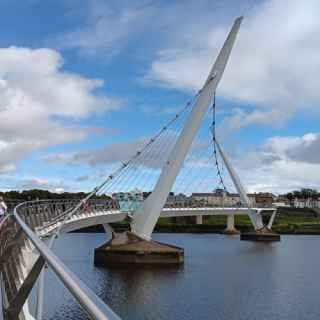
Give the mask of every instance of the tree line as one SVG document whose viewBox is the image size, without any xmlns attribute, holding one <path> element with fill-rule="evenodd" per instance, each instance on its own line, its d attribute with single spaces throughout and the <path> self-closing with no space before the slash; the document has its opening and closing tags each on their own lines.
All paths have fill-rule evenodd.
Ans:
<svg viewBox="0 0 320 320">
<path fill-rule="evenodd" d="M 307 198 L 317 199 L 320 197 L 320 193 L 317 190 L 309 188 L 303 188 L 300 190 L 296 190 L 288 193 L 283 196 L 287 197 L 290 200 L 294 200 L 295 198 L 300 199 L 309 199 Z"/>
<path fill-rule="evenodd" d="M 82 199 L 88 195 L 88 193 L 82 192 L 69 192 L 57 193 L 51 192 L 47 190 L 35 189 L 30 190 L 14 191 L 0 192 L 0 194 L 4 199 L 6 201 L 24 201 L 52 199 Z M 92 199 L 110 199 L 110 197 L 106 195 L 102 195 L 98 196 L 94 195 Z"/>
<path fill-rule="evenodd" d="M 7 201 L 29 201 L 34 200 L 57 199 L 82 199 L 88 195 L 88 193 L 82 192 L 67 192 L 59 193 L 51 192 L 47 190 L 37 189 L 30 190 L 26 190 L 20 191 L 15 190 L 4 192 L 0 192 L 0 195 Z M 300 190 L 295 190 L 286 194 L 282 195 L 290 200 L 292 200 L 296 198 L 301 199 L 307 199 L 309 198 L 316 199 L 320 197 L 320 194 L 317 190 L 309 188 L 303 188 Z M 110 199 L 109 195 L 103 195 L 97 196 L 93 196 L 93 199 Z M 151 192 L 145 192 L 146 196 Z"/>
</svg>

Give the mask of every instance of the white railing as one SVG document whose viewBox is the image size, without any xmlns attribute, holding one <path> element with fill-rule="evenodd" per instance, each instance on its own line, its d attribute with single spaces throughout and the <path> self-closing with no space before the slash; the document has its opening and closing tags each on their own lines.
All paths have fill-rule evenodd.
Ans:
<svg viewBox="0 0 320 320">
<path fill-rule="evenodd" d="M 0 223 L 0 257 L 1 289 L 3 319 L 8 320 L 19 318 L 23 312 L 23 306 L 45 263 L 53 271 L 92 319 L 103 320 L 120 320 L 120 318 L 65 265 L 39 237 L 36 230 L 52 220 L 60 220 L 63 215 L 63 211 L 67 211 L 75 205 L 76 201 L 34 201 L 19 204 L 14 210 L 13 214 L 5 217 Z"/>
</svg>

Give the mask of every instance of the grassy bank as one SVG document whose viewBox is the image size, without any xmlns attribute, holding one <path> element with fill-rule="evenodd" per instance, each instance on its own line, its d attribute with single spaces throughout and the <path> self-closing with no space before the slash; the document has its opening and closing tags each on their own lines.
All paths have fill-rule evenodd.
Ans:
<svg viewBox="0 0 320 320">
<path fill-rule="evenodd" d="M 203 216 L 203 225 L 196 225 L 196 217 L 165 218 L 160 218 L 155 228 L 155 232 L 178 233 L 222 233 L 226 227 L 226 216 Z M 272 229 L 281 234 L 310 234 L 320 235 L 320 218 L 308 216 L 309 217 L 299 216 L 294 216 L 286 214 L 281 214 L 276 217 Z M 245 216 L 235 216 L 235 225 L 238 230 L 244 232 L 253 230 L 249 217 Z M 118 232 L 129 230 L 129 223 L 127 222 L 118 223 L 112 224 L 113 228 Z M 103 228 L 99 226 L 83 229 L 80 231 L 93 232 L 103 232 Z"/>
<path fill-rule="evenodd" d="M 162 232 L 207 232 L 218 233 L 223 232 L 226 227 L 226 216 L 210 216 L 208 217 L 204 217 L 202 225 L 195 225 L 195 218 L 191 217 L 185 218 L 180 218 L 175 221 L 170 220 L 170 218 L 160 218 L 155 231 Z M 281 234 L 313 234 L 320 235 L 320 218 L 314 217 L 292 216 L 283 214 L 277 216 L 274 222 L 272 229 Z M 235 227 L 242 232 L 253 230 L 249 217 L 245 216 L 235 216 Z M 182 221 L 178 220 L 182 219 Z"/>
</svg>

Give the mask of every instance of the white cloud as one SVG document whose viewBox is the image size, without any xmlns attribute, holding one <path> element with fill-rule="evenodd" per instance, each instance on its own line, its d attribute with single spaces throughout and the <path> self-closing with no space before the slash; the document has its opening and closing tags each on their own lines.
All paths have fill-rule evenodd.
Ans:
<svg viewBox="0 0 320 320">
<path fill-rule="evenodd" d="M 309 133 L 302 136 L 295 136 L 271 137 L 258 149 L 250 152 L 246 151 L 242 155 L 230 153 L 230 159 L 245 186 L 249 192 L 272 192 L 281 193 L 305 187 L 316 188 L 320 190 L 320 133 Z M 146 143 L 148 139 L 140 139 L 129 142 L 119 142 L 108 145 L 101 149 L 94 149 L 90 151 L 71 154 L 52 154 L 45 161 L 55 163 L 61 163 L 69 165 L 88 165 L 94 168 L 103 168 L 110 173 L 119 167 L 119 163 L 127 161 Z M 175 190 L 184 190 L 188 187 L 192 191 L 212 190 L 217 184 L 216 170 L 212 156 L 212 146 L 204 142 L 196 141 L 175 184 Z M 156 173 L 167 158 L 170 149 L 159 148 L 163 142 L 155 146 L 136 163 L 142 165 L 140 173 L 145 173 L 155 178 L 152 172 Z M 226 169 L 224 169 L 224 179 L 227 183 L 228 191 L 235 191 Z M 82 183 L 92 177 L 92 173 L 79 176 L 76 181 Z M 139 175 L 135 174 L 135 183 L 140 183 Z M 152 169 L 146 173 L 144 169 Z M 129 187 L 124 184 L 123 188 Z"/>
<path fill-rule="evenodd" d="M 317 112 L 317 106 L 320 101 L 318 70 L 320 66 L 320 45 L 318 39 L 320 31 L 320 21 L 318 17 L 320 2 L 316 0 L 305 1 L 295 0 L 271 0 L 258 3 L 245 17 L 235 47 L 218 91 L 219 95 L 232 100 L 233 108 L 230 115 L 220 126 L 224 132 L 234 132 L 252 124 L 267 125 L 279 125 L 295 112 L 308 111 Z M 229 8 L 227 17 L 220 14 L 218 2 L 204 1 L 185 1 L 181 4 L 156 6 L 130 1 L 121 6 L 116 6 L 114 1 L 92 1 L 86 24 L 62 36 L 60 40 L 63 47 L 79 49 L 86 54 L 102 54 L 109 57 L 125 48 L 136 50 L 135 46 L 129 47 L 128 44 L 141 38 L 146 40 L 143 46 L 143 58 L 148 59 L 150 40 L 159 49 L 146 78 L 154 83 L 182 90 L 193 91 L 199 89 L 207 75 L 208 71 L 230 28 L 232 21 L 231 17 L 239 14 L 239 1 L 224 5 Z M 317 148 L 319 139 L 317 133 L 298 137 L 274 137 L 269 139 L 260 150 L 248 153 L 244 159 L 236 158 L 235 165 L 250 191 L 284 191 L 307 186 L 320 187 Z M 93 166 L 124 161 L 130 157 L 142 143 L 143 139 L 136 141 L 116 143 L 99 150 L 95 150 L 73 154 L 61 154 L 51 157 L 51 161 L 76 164 L 86 163 Z M 73 111 L 68 107 L 62 111 L 65 116 L 68 111 L 72 117 L 83 117 L 91 110 L 85 107 L 82 114 L 72 115 Z M 5 138 L 0 144 L 0 148 L 10 142 Z M 70 135 L 75 134 L 74 128 L 62 128 L 68 130 Z M 89 80 L 94 89 L 100 83 Z M 237 106 L 237 103 L 249 106 L 244 110 Z M 57 135 L 60 131 L 60 123 L 55 123 Z M 84 85 L 84 91 L 91 93 L 92 89 Z M 56 59 L 56 71 L 62 60 Z M 52 120 L 46 117 L 46 121 L 53 125 Z M 42 128 L 39 135 L 46 137 Z M 9 90 L 6 97 L 11 99 Z M 155 167 L 153 162 L 148 166 Z"/>
<path fill-rule="evenodd" d="M 0 167 L 0 172 L 13 171 L 17 162 L 30 152 L 40 148 L 82 140 L 91 132 L 91 128 L 82 128 L 78 126 L 68 125 L 66 120 L 82 119 L 94 112 L 104 112 L 117 109 L 121 106 L 120 102 L 103 96 L 94 96 L 94 90 L 102 86 L 102 81 L 89 79 L 62 70 L 63 60 L 58 52 L 48 49 L 34 49 L 11 47 L 9 48 L 0 48 L 0 148 L 1 152 Z"/>
<path fill-rule="evenodd" d="M 94 55 L 102 52 L 105 58 L 112 56 L 120 51 L 130 42 L 134 40 L 138 35 L 145 31 L 147 24 L 151 25 L 155 7 L 146 1 L 141 1 L 137 2 L 129 1 L 122 2 L 121 5 L 111 1 L 96 0 L 88 3 L 88 11 L 86 23 L 76 29 L 65 33 L 59 37 L 57 41 L 59 45 L 65 48 L 76 48 L 86 55 Z"/>
<path fill-rule="evenodd" d="M 299 136 L 279 137 L 275 137 L 269 138 L 265 144 L 264 149 L 270 153 L 277 154 L 284 159 L 301 163 L 312 164 L 320 165 L 320 133 L 308 133 L 300 137 Z"/>
<path fill-rule="evenodd" d="M 47 156 L 44 160 L 45 162 L 53 164 L 58 163 L 73 165 L 77 165 L 86 164 L 92 167 L 115 165 L 119 168 L 120 164 L 126 162 L 132 158 L 136 153 L 144 148 L 151 139 L 141 138 L 131 141 L 124 141 L 111 143 L 102 148 L 66 154 L 67 153 L 57 153 Z M 166 160 L 172 148 L 173 144 L 177 137 L 176 132 L 170 132 L 165 135 L 161 136 L 153 143 L 139 156 L 134 164 L 136 166 L 141 166 L 145 168 L 156 169 L 160 169 Z"/>
<path fill-rule="evenodd" d="M 305 187 L 310 187 L 320 189 L 320 154 L 319 150 L 320 138 L 320 133 L 309 133 L 302 136 L 276 137 L 269 138 L 259 150 L 254 151 L 247 153 L 233 162 L 237 162 L 237 168 L 244 183 L 248 187 L 249 191 L 267 191 L 284 192 Z"/>
<path fill-rule="evenodd" d="M 175 41 L 178 37 L 181 42 L 191 42 L 195 29 L 200 33 L 211 25 L 213 20 L 218 22 L 224 20 L 227 15 L 232 17 L 255 0 L 245 0 L 240 3 L 233 0 L 226 0 L 222 2 L 207 0 L 166 1 L 130 0 L 119 1 L 113 0 L 92 0 L 81 6 L 72 6 L 71 13 L 82 17 L 78 22 L 78 26 L 71 29 L 58 37 L 55 42 L 61 47 L 78 49 L 84 54 L 95 57 L 100 54 L 105 60 L 125 50 L 126 54 L 137 53 L 144 59 L 149 59 L 149 54 L 157 48 L 161 48 L 167 41 Z"/>
<path fill-rule="evenodd" d="M 256 110 L 249 112 L 243 110 L 239 108 L 235 108 L 231 110 L 231 114 L 225 117 L 221 122 L 217 124 L 217 130 L 222 138 L 224 138 L 235 132 L 236 132 L 250 125 L 254 124 L 259 125 L 280 126 L 284 120 L 288 118 L 288 114 L 282 110 L 274 110 L 276 109 L 268 110 Z"/>
<path fill-rule="evenodd" d="M 49 185 L 49 181 L 45 179 L 35 178 L 33 178 L 31 179 L 22 180 L 21 182 L 21 186 L 24 188 L 37 188 L 48 187 Z"/>
<path fill-rule="evenodd" d="M 318 15 L 320 8 L 320 2 L 316 0 L 305 1 L 295 0 L 270 0 L 258 5 L 248 13 L 243 22 L 235 47 L 218 91 L 219 95 L 244 103 L 255 104 L 265 108 L 266 112 L 271 112 L 275 118 L 278 113 L 282 121 L 296 110 L 303 107 L 318 113 L 317 105 L 320 101 L 318 71 L 320 67 L 320 45 L 318 38 L 320 31 L 320 22 Z M 222 44 L 229 30 L 231 21 L 227 24 L 211 25 L 206 32 L 203 28 L 199 33 L 199 26 L 195 25 L 195 31 L 189 35 L 189 41 L 176 39 L 172 45 L 158 52 L 158 56 L 153 62 L 147 78 L 159 82 L 160 84 L 184 90 L 195 90 L 200 88 L 207 74 L 211 64 Z M 263 114 L 251 113 L 249 123 L 261 123 Z M 196 24 L 201 24 L 202 20 L 200 15 Z M 204 23 L 208 24 L 205 18 Z"/>
<path fill-rule="evenodd" d="M 133 166 L 157 170 L 160 169 L 168 158 L 180 133 L 180 130 L 168 129 L 155 138 L 141 138 L 127 141 L 119 141 L 108 144 L 101 148 L 82 151 L 71 153 L 52 153 L 42 159 L 46 164 L 64 164 L 76 166 L 85 164 L 94 167 L 100 166 L 107 167 L 115 165 L 116 170 L 122 163 L 126 162 L 136 156 L 138 151 L 143 150 L 139 156 L 134 158 Z M 201 167 L 204 163 L 210 161 L 207 154 L 212 154 L 213 150 L 210 138 L 204 140 L 197 137 L 193 143 L 188 154 L 184 165 Z M 86 174 L 77 178 L 77 181 L 83 181 L 89 178 Z M 154 141 L 151 144 L 151 139 Z"/>
<path fill-rule="evenodd" d="M 60 181 L 50 181 L 46 179 L 32 177 L 34 178 L 30 178 L 22 179 L 16 186 L 17 189 L 21 189 L 26 190 L 35 189 L 48 190 L 52 192 L 63 193 L 66 189 L 70 189 Z"/>
</svg>

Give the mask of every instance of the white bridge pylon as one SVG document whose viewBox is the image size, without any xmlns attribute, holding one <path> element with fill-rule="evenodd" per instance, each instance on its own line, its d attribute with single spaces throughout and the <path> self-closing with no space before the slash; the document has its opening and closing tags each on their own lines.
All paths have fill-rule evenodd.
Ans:
<svg viewBox="0 0 320 320">
<path fill-rule="evenodd" d="M 218 142 L 216 137 L 215 136 L 215 141 L 219 152 L 223 161 L 224 162 L 233 182 L 237 191 L 239 194 L 242 205 L 243 204 L 248 208 L 247 211 L 250 218 L 251 222 L 256 230 L 262 229 L 264 226 L 262 218 L 260 211 L 253 208 L 251 208 L 251 204 L 244 187 L 242 184 L 238 175 L 234 169 L 229 159 L 219 143 Z M 272 226 L 272 221 L 271 224 Z"/>
<path fill-rule="evenodd" d="M 168 196 L 198 130 L 202 120 L 222 76 L 241 23 L 242 18 L 237 18 L 203 87 L 200 91 L 187 121 L 162 171 L 153 191 L 140 208 L 133 212 L 121 211 L 113 202 L 102 205 L 98 203 L 87 211 L 90 198 L 102 191 L 125 168 L 139 158 L 140 150 L 134 157 L 106 179 L 101 185 L 97 187 L 80 202 L 39 200 L 22 203 L 15 207 L 12 215 L 8 215 L 0 222 L 0 297 L 2 301 L 2 309 L 0 309 L 0 319 L 10 320 L 15 319 L 33 319 L 28 311 L 27 299 L 44 265 L 48 266 L 55 274 L 92 319 L 103 320 L 119 320 L 120 318 L 55 255 L 51 250 L 54 240 L 62 233 L 94 225 L 102 224 L 107 232 L 113 232 L 107 224 L 131 218 L 131 231 L 144 239 L 149 240 L 159 217 L 196 216 L 223 214 L 227 216 L 229 229 L 234 222 L 234 215 L 243 214 L 249 214 L 255 229 L 259 229 L 263 227 L 260 211 L 271 211 L 272 215 L 267 228 L 271 228 L 276 212 L 275 208 L 251 208 L 246 192 L 222 147 L 215 141 L 221 156 L 240 196 L 244 208 L 164 208 Z M 43 305 L 44 271 L 39 280 L 36 314 L 38 319 L 43 319 Z M 41 241 L 46 236 L 50 236 L 50 241 Z"/>
<path fill-rule="evenodd" d="M 133 213 L 131 225 L 132 232 L 141 237 L 147 240 L 151 240 L 151 235 L 167 199 L 169 193 L 183 164 L 188 151 L 197 133 L 203 118 L 212 99 L 224 71 L 242 21 L 242 17 L 238 17 L 235 21 L 231 30 L 212 68 L 207 79 L 198 96 L 193 108 L 179 137 L 167 161 L 163 166 L 162 171 L 154 189 L 150 196 L 146 199 L 142 206 Z M 219 151 L 238 192 L 244 205 L 249 207 L 249 200 L 239 179 L 227 158 L 226 154 L 222 153 L 221 145 L 219 145 Z M 250 217 L 255 229 L 263 228 L 262 219 L 256 219 L 250 209 Z"/>
</svg>

